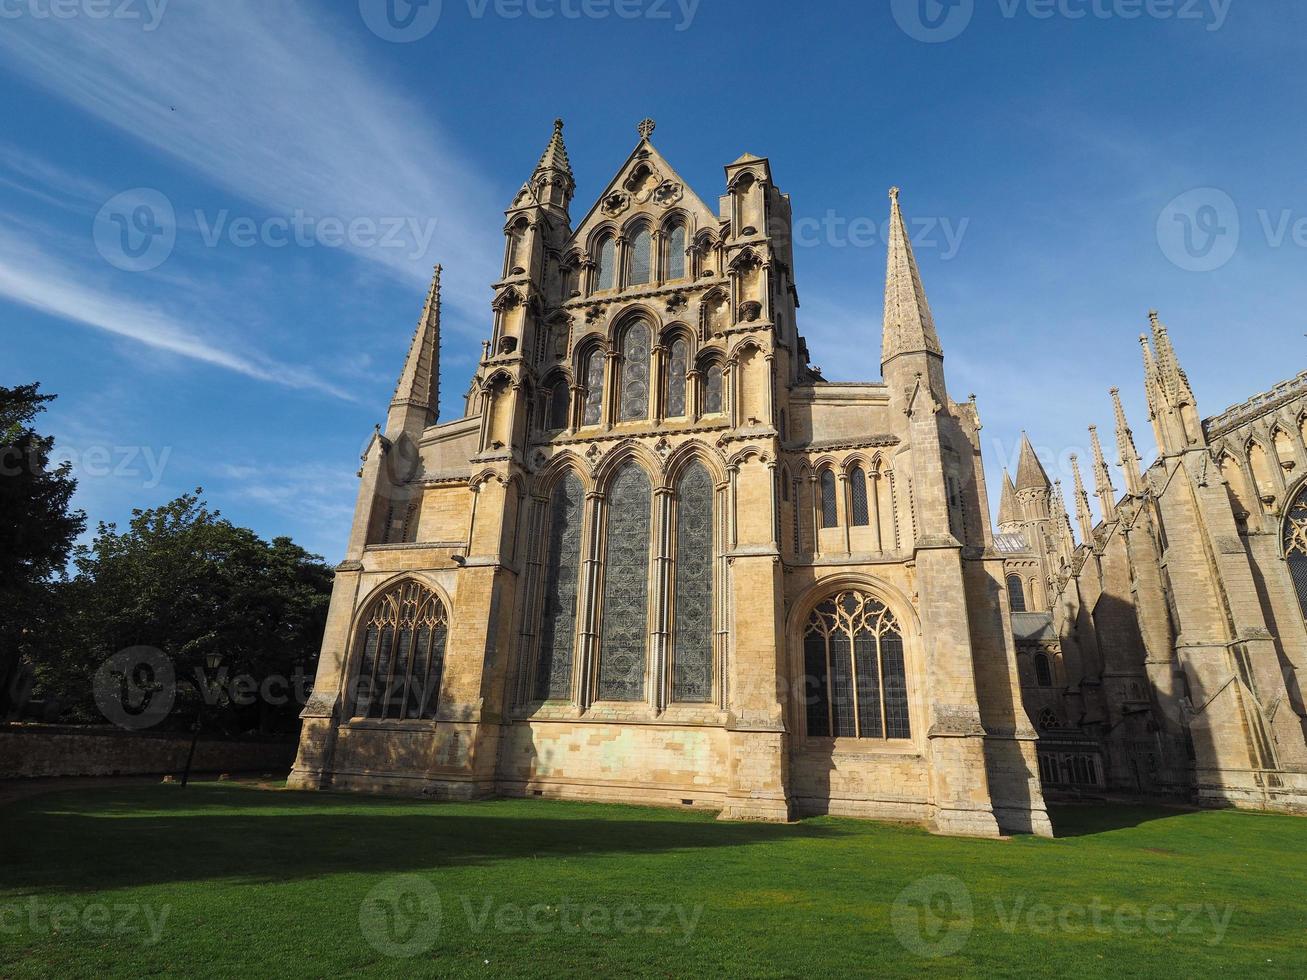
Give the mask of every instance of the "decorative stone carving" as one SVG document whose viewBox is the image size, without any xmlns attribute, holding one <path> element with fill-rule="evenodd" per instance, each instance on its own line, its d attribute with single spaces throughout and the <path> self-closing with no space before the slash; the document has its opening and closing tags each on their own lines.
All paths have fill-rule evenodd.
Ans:
<svg viewBox="0 0 1307 980">
<path fill-rule="evenodd" d="M 606 197 L 601 204 L 601 209 L 603 213 L 611 217 L 616 217 L 626 212 L 631 206 L 631 197 L 623 192 L 614 192 Z"/>
</svg>

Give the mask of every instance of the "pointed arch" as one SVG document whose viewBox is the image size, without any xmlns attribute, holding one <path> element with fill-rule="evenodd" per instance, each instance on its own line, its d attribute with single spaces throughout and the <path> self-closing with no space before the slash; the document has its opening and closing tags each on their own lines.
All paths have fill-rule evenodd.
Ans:
<svg viewBox="0 0 1307 980">
<path fill-rule="evenodd" d="M 1303 481 L 1299 486 L 1285 510 L 1282 541 L 1286 560 L 1288 564 L 1290 575 L 1303 615 L 1307 619 L 1307 481 Z"/>
<path fill-rule="evenodd" d="M 562 463 L 549 494 L 543 573 L 539 648 L 535 662 L 535 700 L 570 700 L 576 646 L 578 599 L 582 565 L 582 547 L 585 510 L 585 485 L 579 471 L 570 462 Z"/>
<path fill-rule="evenodd" d="M 819 470 L 818 479 L 820 496 L 821 528 L 836 528 L 839 523 L 837 497 L 837 481 L 834 469 L 828 465 Z"/>
<path fill-rule="evenodd" d="M 618 394 L 618 421 L 637 421 L 649 418 L 650 400 L 650 379 L 652 348 L 652 325 L 643 317 L 633 317 L 621 327 L 618 340 L 621 370 Z"/>
<path fill-rule="evenodd" d="M 649 285 L 653 279 L 653 234 L 651 224 L 645 219 L 638 219 L 627 228 L 626 237 L 628 241 L 625 286 Z"/>
<path fill-rule="evenodd" d="M 615 233 L 608 229 L 604 229 L 595 237 L 591 252 L 592 261 L 594 265 L 594 291 L 604 291 L 614 289 L 617 284 L 617 250 Z"/>
<path fill-rule="evenodd" d="M 582 410 L 581 425 L 586 426 L 599 425 L 603 420 L 606 351 L 603 344 L 597 340 L 587 340 L 578 345 L 576 374 L 582 387 Z"/>
<path fill-rule="evenodd" d="M 1245 452 L 1253 478 L 1255 499 L 1274 493 L 1276 489 L 1275 473 L 1272 464 L 1272 451 L 1256 436 L 1246 442 Z"/>
<path fill-rule="evenodd" d="M 1242 465 L 1232 453 L 1225 451 L 1219 456 L 1218 465 L 1221 473 L 1226 482 L 1228 494 L 1235 517 L 1241 521 L 1245 520 L 1255 512 L 1253 508 L 1254 500 L 1247 483 Z"/>
<path fill-rule="evenodd" d="M 1020 575 L 1013 573 L 1006 576 L 1006 583 L 1009 595 L 1009 612 L 1026 612 L 1027 608 L 1024 584 Z"/>
<path fill-rule="evenodd" d="M 700 352 L 697 364 L 697 371 L 699 378 L 699 406 L 701 415 L 723 414 L 726 410 L 725 404 L 724 357 L 719 348 L 709 348 Z"/>
<path fill-rule="evenodd" d="M 1290 471 L 1297 463 L 1296 453 L 1292 436 L 1285 426 L 1278 423 L 1271 429 L 1271 438 L 1277 462 L 1283 471 L 1286 466 Z"/>
<path fill-rule="evenodd" d="M 665 220 L 663 226 L 663 280 L 671 282 L 687 278 L 688 256 L 689 220 L 683 212 L 677 211 Z"/>
<path fill-rule="evenodd" d="M 449 626 L 449 607 L 444 597 L 417 577 L 403 576 L 382 585 L 367 600 L 355 626 L 353 664 L 348 701 L 352 717 L 420 720 L 436 718 Z"/>
<path fill-rule="evenodd" d="M 712 474 L 697 453 L 681 470 L 675 481 L 676 528 L 673 593 L 672 701 L 704 704 L 712 700 L 713 689 L 715 582 L 716 543 L 715 538 L 716 491 Z"/>
</svg>

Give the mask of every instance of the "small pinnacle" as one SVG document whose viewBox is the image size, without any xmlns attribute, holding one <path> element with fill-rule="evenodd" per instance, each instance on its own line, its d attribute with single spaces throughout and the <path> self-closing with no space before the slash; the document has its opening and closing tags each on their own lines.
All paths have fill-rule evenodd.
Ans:
<svg viewBox="0 0 1307 980">
<path fill-rule="evenodd" d="M 637 131 L 643 140 L 649 140 L 656 128 L 656 122 L 651 118 L 646 118 L 638 124 Z"/>
<path fill-rule="evenodd" d="M 893 201 L 897 201 L 900 194 L 900 187 L 894 186 L 889 189 L 889 198 Z"/>
<path fill-rule="evenodd" d="M 1097 426 L 1095 425 L 1089 425 L 1088 430 L 1092 433 L 1097 431 Z"/>
<path fill-rule="evenodd" d="M 554 125 L 555 131 L 561 133 L 564 127 L 564 120 L 561 118 L 555 118 Z"/>
<path fill-rule="evenodd" d="M 1112 387 L 1109 391 L 1110 395 L 1114 396 L 1119 394 L 1119 387 Z"/>
<path fill-rule="evenodd" d="M 1158 310 L 1153 309 L 1149 311 L 1149 320 L 1155 327 L 1159 320 L 1160 315 Z"/>
<path fill-rule="evenodd" d="M 1146 345 L 1149 339 L 1147 335 L 1141 333 L 1139 336 L 1139 340 L 1142 344 Z"/>
</svg>

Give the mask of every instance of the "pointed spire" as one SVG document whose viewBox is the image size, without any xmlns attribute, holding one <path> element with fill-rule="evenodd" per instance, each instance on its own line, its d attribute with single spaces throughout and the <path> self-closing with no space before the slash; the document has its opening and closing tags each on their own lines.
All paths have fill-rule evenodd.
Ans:
<svg viewBox="0 0 1307 980">
<path fill-rule="evenodd" d="M 1017 530 L 1022 522 L 1021 513 L 1016 488 L 1008 471 L 1004 469 L 1004 479 L 998 515 L 998 525 L 1001 531 L 1008 532 Z"/>
<path fill-rule="evenodd" d="M 1051 495 L 1051 515 L 1058 553 L 1064 561 L 1069 561 L 1075 549 L 1075 543 L 1067 510 L 1062 485 L 1060 479 L 1054 483 Z"/>
<path fill-rule="evenodd" d="M 1017 473 L 1016 490 L 1021 491 L 1033 489 L 1038 489 L 1047 491 L 1050 487 L 1050 481 L 1026 433 L 1023 432 Z"/>
<path fill-rule="evenodd" d="M 1092 449 L 1094 456 L 1094 475 L 1097 497 L 1100 504 L 1100 512 L 1104 521 L 1109 522 L 1116 519 L 1115 490 L 1111 481 L 1111 475 L 1103 451 L 1096 426 L 1092 424 L 1089 428 Z"/>
<path fill-rule="evenodd" d="M 540 159 L 535 171 L 537 175 L 544 171 L 552 170 L 569 176 L 573 176 L 563 136 L 564 121 L 560 118 L 554 121 L 554 130 L 545 150 Z"/>
<path fill-rule="evenodd" d="M 439 413 L 439 374 L 441 301 L 440 286 L 442 267 L 436 264 L 424 306 L 402 371 L 399 377 L 391 407 L 393 420 L 398 409 L 400 413 L 399 428 L 407 429 L 404 420 L 416 418 L 419 430 L 435 423 Z M 416 416 L 404 410 L 417 409 Z M 387 425 L 387 431 L 391 434 L 392 425 Z"/>
<path fill-rule="evenodd" d="M 1073 454 L 1070 458 L 1074 476 L 1074 496 L 1077 518 L 1081 533 L 1081 541 L 1086 544 L 1092 544 L 1094 537 L 1094 522 L 1090 508 L 1088 497 L 1084 484 L 1078 457 Z"/>
<path fill-rule="evenodd" d="M 1125 475 L 1127 492 L 1136 496 L 1142 493 L 1143 484 L 1139 457 L 1120 397 L 1119 389 L 1114 387 L 1109 390 L 1113 400 L 1116 424 L 1116 439 L 1118 450 L 1118 463 Z"/>
<path fill-rule="evenodd" d="M 890 189 L 891 210 L 884 307 L 882 364 L 902 353 L 929 352 L 942 357 L 942 351 L 899 203 L 899 188 Z"/>
<path fill-rule="evenodd" d="M 1194 396 L 1186 374 L 1180 366 L 1167 329 L 1160 321 L 1158 310 L 1152 310 L 1149 314 L 1150 324 L 1156 349 L 1159 379 L 1173 406 L 1194 403 Z"/>
<path fill-rule="evenodd" d="M 1150 419 L 1155 419 L 1159 417 L 1162 406 L 1162 399 L 1158 369 L 1147 334 L 1140 334 L 1139 339 L 1142 350 L 1144 369 L 1144 382 Z"/>
</svg>

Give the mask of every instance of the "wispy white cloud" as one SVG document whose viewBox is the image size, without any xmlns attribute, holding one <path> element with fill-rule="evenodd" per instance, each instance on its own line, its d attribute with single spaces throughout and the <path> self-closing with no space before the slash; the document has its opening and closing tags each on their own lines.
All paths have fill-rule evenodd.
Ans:
<svg viewBox="0 0 1307 980">
<path fill-rule="evenodd" d="M 145 303 L 90 283 L 84 273 L 40 249 L 31 240 L 0 227 L 0 298 L 73 322 L 89 326 L 179 356 L 234 371 L 246 376 L 299 389 L 313 389 L 347 400 L 354 396 L 303 368 L 282 364 L 233 342 L 221 343 L 211 338 L 223 331 L 211 327 L 206 338 L 189 325 L 198 319 L 196 310 L 184 317 L 153 304 Z"/>
<path fill-rule="evenodd" d="M 358 256 L 384 265 L 402 281 L 425 287 L 433 260 L 458 256 L 446 277 L 446 297 L 452 304 L 479 311 L 484 307 L 483 275 L 497 263 L 493 197 L 487 184 L 416 100 L 381 78 L 338 25 L 323 21 L 340 15 L 307 3 L 225 0 L 221 3 L 171 4 L 158 30 L 144 32 L 136 22 L 80 18 L 57 21 L 26 18 L 10 21 L 0 36 L 6 66 L 90 113 L 183 162 L 211 182 L 279 215 L 300 209 L 318 218 L 436 220 L 436 234 L 430 255 L 414 258 L 409 249 L 359 248 Z"/>
</svg>

